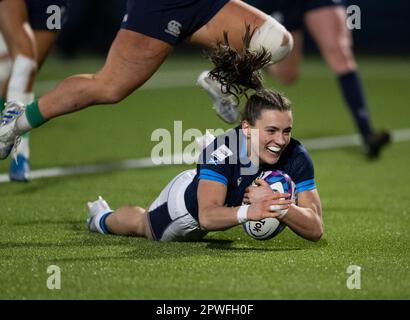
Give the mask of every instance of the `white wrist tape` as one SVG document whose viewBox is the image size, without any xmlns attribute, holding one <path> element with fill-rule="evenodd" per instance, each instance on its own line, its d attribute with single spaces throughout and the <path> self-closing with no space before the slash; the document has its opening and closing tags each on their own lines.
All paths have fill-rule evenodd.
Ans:
<svg viewBox="0 0 410 320">
<path fill-rule="evenodd" d="M 250 205 L 244 205 L 240 206 L 237 212 L 237 219 L 239 224 L 242 224 L 248 221 L 247 214 L 248 209 Z"/>
</svg>

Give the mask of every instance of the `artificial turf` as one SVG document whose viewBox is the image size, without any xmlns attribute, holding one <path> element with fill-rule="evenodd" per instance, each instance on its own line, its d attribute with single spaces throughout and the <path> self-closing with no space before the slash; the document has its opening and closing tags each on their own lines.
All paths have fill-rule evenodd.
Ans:
<svg viewBox="0 0 410 320">
<path fill-rule="evenodd" d="M 162 243 L 142 239 L 92 234 L 86 228 L 86 202 L 102 194 L 113 208 L 125 203 L 148 206 L 173 176 L 190 166 L 179 165 L 34 180 L 26 184 L 0 184 L 0 299 L 326 299 L 410 299 L 409 218 L 410 142 L 399 142 L 388 147 L 379 161 L 367 162 L 358 147 L 310 152 L 315 164 L 317 185 L 322 199 L 325 233 L 319 242 L 313 243 L 303 240 L 288 229 L 272 240 L 257 241 L 250 238 L 238 227 L 222 232 L 211 233 L 200 243 Z M 33 169 L 96 163 L 149 156 L 156 142 L 151 140 L 151 133 L 158 128 L 173 129 L 174 120 L 182 120 L 183 129 L 230 128 L 214 115 L 208 96 L 194 84 L 197 73 L 210 65 L 199 57 L 174 56 L 146 86 L 115 106 L 99 106 L 56 119 L 33 131 L 31 137 Z M 294 137 L 301 139 L 354 133 L 354 127 L 340 97 L 334 77 L 321 60 L 310 58 L 305 62 L 299 83 L 289 89 L 269 80 L 267 84 L 285 93 L 294 103 Z M 375 126 L 396 129 L 409 127 L 409 60 L 404 58 L 363 58 L 359 60 Z M 76 72 L 93 72 L 104 62 L 100 59 L 85 58 L 73 61 L 49 60 L 41 73 L 37 87 L 39 92 L 46 90 L 54 81 Z M 49 265 L 58 265 L 61 270 L 61 290 L 49 290 L 46 285 Z M 361 289 L 351 290 L 346 287 L 349 265 L 361 266 Z M 8 160 L 0 163 L 0 173 L 7 173 Z"/>
</svg>

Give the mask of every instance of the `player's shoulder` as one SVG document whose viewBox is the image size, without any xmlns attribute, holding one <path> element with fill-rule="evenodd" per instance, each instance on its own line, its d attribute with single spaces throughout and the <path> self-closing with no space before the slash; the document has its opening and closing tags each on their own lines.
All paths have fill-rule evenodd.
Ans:
<svg viewBox="0 0 410 320">
<path fill-rule="evenodd" d="M 236 160 L 240 155 L 240 148 L 242 137 L 241 138 L 242 133 L 239 126 L 228 131 L 223 134 L 218 136 L 201 152 L 200 159 L 206 163 L 220 164 L 231 163 L 236 163 L 231 160 Z"/>
<path fill-rule="evenodd" d="M 304 158 L 310 161 L 312 159 L 311 158 L 307 150 L 300 141 L 297 140 L 293 138 L 291 138 L 290 142 L 286 148 L 284 154 L 285 157 L 290 161 L 297 159 L 302 159 Z"/>
</svg>

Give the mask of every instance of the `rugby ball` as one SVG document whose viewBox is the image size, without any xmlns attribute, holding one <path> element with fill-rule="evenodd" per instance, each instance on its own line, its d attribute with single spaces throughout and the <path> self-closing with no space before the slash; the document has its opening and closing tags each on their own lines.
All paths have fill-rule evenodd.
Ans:
<svg viewBox="0 0 410 320">
<path fill-rule="evenodd" d="M 259 240 L 266 240 L 271 239 L 283 231 L 286 225 L 275 218 L 268 218 L 258 221 L 248 221 L 243 224 L 243 228 L 248 235 L 254 239 Z M 263 172 L 259 178 L 265 180 L 270 186 L 273 191 L 283 193 L 289 193 L 290 195 L 287 199 L 295 200 L 295 185 L 291 178 L 285 173 L 279 170 L 269 171 Z"/>
</svg>

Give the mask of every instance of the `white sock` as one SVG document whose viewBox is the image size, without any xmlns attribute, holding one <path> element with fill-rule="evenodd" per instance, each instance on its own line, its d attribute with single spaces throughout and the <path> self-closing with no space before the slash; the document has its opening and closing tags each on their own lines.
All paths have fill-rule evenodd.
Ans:
<svg viewBox="0 0 410 320">
<path fill-rule="evenodd" d="M 25 105 L 25 106 L 33 102 L 35 97 L 33 92 L 24 92 L 25 89 L 20 90 L 22 91 L 14 91 L 8 90 L 7 95 L 7 101 L 13 101 L 21 103 Z"/>
<path fill-rule="evenodd" d="M 27 89 L 32 74 L 35 70 L 37 65 L 36 61 L 30 58 L 23 55 L 17 55 L 13 63 L 9 82 L 7 96 L 7 100 L 17 101 L 23 103 L 23 101 L 15 100 L 22 98 L 21 93 L 24 93 Z"/>
<path fill-rule="evenodd" d="M 89 210 L 89 219 L 92 219 L 89 224 L 89 228 L 91 231 L 98 232 L 105 234 L 110 233 L 105 223 L 106 217 L 113 212 L 113 211 L 105 200 L 100 196 L 97 201 L 91 202 L 87 202 L 87 206 Z"/>
<path fill-rule="evenodd" d="M 102 212 L 96 215 L 92 220 L 89 227 L 91 231 L 98 232 L 104 234 L 108 234 L 110 233 L 107 227 L 106 228 L 105 220 L 107 216 L 113 213 L 113 211 L 110 211 L 106 212 Z"/>
</svg>

